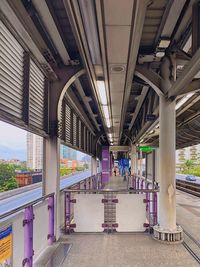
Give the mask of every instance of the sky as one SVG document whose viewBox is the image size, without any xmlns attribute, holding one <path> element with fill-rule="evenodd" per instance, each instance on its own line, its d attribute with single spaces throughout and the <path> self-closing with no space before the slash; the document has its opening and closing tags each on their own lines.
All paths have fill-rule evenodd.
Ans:
<svg viewBox="0 0 200 267">
<path fill-rule="evenodd" d="M 26 160 L 26 131 L 6 123 L 0 121 L 0 158 L 8 160 L 9 159 L 15 159 Z"/>
<path fill-rule="evenodd" d="M 26 160 L 26 131 L 11 125 L 4 122 L 0 121 L 0 159 L 7 159 L 5 160 L 12 159 L 16 158 L 14 159 Z M 80 160 L 85 154 L 81 152 L 77 151 L 77 159 Z"/>
</svg>

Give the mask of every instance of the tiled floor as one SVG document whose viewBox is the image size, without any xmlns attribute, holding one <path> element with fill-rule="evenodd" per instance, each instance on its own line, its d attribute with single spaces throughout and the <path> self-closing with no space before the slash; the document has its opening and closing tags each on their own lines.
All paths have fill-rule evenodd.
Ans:
<svg viewBox="0 0 200 267">
<path fill-rule="evenodd" d="M 62 266 L 65 267 L 144 267 L 182 267 L 197 267 L 199 265 L 190 255 L 182 245 L 165 245 L 153 240 L 148 234 L 74 234 L 66 237 L 67 242 L 72 243 L 73 245 L 69 253 Z"/>
</svg>

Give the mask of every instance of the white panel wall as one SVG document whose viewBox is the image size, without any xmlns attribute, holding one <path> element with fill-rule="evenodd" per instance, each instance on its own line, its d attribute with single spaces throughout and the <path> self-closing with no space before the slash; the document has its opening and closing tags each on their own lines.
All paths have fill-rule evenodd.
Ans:
<svg viewBox="0 0 200 267">
<path fill-rule="evenodd" d="M 103 232 L 102 223 L 104 223 L 104 204 L 102 203 L 103 195 L 93 194 L 77 194 L 73 197 L 76 199 L 76 203 L 74 205 L 74 222 L 76 225 L 75 232 Z"/>
<path fill-rule="evenodd" d="M 35 208 L 33 209 L 35 217 L 35 218 L 33 222 L 33 239 L 34 257 L 35 258 L 47 247 L 48 243 L 47 237 L 48 233 L 48 203 L 46 199 L 45 201 L 38 205 L 33 207 Z"/>
<path fill-rule="evenodd" d="M 116 223 L 118 223 L 118 226 L 117 231 L 120 232 L 144 232 L 145 230 L 146 229 L 142 226 L 146 221 L 146 204 L 142 203 L 145 198 L 145 194 L 119 194 L 118 193 L 117 198 L 119 202 L 116 205 Z"/>
<path fill-rule="evenodd" d="M 47 237 L 48 233 L 48 210 L 47 205 L 48 207 L 47 200 L 35 206 L 34 207 L 34 212 L 35 218 L 33 222 L 33 226 L 34 232 L 33 239 L 34 259 L 40 254 L 43 249 L 47 247 L 48 243 Z M 0 222 L 0 229 L 4 228 L 4 226 L 12 224 L 13 230 L 13 266 L 16 267 L 20 267 L 22 266 L 22 262 L 24 258 L 24 229 L 23 225 L 24 215 L 24 211 L 23 211 L 8 219 Z"/>
</svg>

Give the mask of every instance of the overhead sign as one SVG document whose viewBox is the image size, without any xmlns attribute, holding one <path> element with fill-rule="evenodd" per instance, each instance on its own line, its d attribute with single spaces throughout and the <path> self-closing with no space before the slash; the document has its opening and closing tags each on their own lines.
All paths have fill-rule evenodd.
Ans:
<svg viewBox="0 0 200 267">
<path fill-rule="evenodd" d="M 12 267 L 12 225 L 11 225 L 1 230 L 0 231 L 0 266 Z"/>
<path fill-rule="evenodd" d="M 130 148 L 129 146 L 110 146 L 109 149 L 109 151 L 115 151 L 128 152 Z"/>
<path fill-rule="evenodd" d="M 140 151 L 148 153 L 153 151 L 154 149 L 155 151 L 155 148 L 150 146 L 139 146 L 139 149 Z"/>
</svg>

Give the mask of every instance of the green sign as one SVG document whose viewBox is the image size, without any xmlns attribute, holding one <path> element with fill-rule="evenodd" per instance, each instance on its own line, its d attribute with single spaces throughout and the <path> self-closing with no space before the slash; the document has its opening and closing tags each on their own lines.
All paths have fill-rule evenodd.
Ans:
<svg viewBox="0 0 200 267">
<path fill-rule="evenodd" d="M 148 152 L 152 152 L 155 148 L 150 146 L 140 146 L 139 149 L 140 151 L 148 153 Z"/>
</svg>

